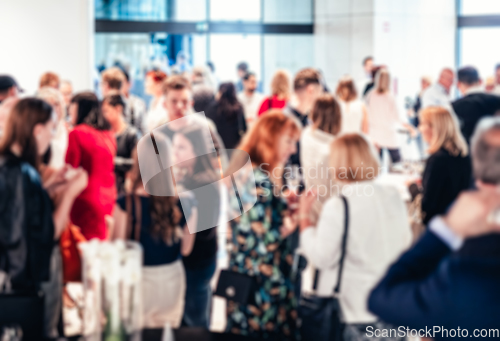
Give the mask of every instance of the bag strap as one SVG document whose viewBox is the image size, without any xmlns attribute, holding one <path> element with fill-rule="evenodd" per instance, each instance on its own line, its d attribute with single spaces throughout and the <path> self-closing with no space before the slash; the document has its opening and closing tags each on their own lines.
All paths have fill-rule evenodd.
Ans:
<svg viewBox="0 0 500 341">
<path fill-rule="evenodd" d="M 338 294 L 340 292 L 341 280 L 342 280 L 343 268 L 345 259 L 347 243 L 348 232 L 349 220 L 349 206 L 347 200 L 345 196 L 341 196 L 342 201 L 343 200 L 345 211 L 344 226 L 344 230 L 341 247 L 341 257 L 340 255 L 338 274 L 337 283 L 334 289 L 334 294 Z"/>
<path fill-rule="evenodd" d="M 126 203 L 127 221 L 127 234 L 128 238 L 132 240 L 139 241 L 140 237 L 140 233 L 142 220 L 142 212 L 140 200 L 138 196 L 133 194 L 125 196 Z M 132 200 L 134 200 L 135 216 L 135 224 L 134 235 L 132 235 Z"/>
<path fill-rule="evenodd" d="M 344 222 L 344 229 L 341 244 L 341 256 L 340 254 L 338 273 L 337 282 L 334 288 L 334 295 L 337 295 L 340 291 L 341 281 L 343 272 L 343 268 L 345 260 L 348 233 L 349 219 L 349 207 L 348 202 L 345 196 L 341 196 L 344 206 L 345 215 Z M 318 283 L 320 270 L 316 269 L 313 282 L 313 290 L 316 290 Z"/>
</svg>

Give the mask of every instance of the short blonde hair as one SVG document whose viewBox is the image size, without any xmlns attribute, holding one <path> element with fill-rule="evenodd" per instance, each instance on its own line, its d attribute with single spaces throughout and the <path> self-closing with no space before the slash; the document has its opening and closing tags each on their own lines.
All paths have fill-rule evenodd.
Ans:
<svg viewBox="0 0 500 341">
<path fill-rule="evenodd" d="M 374 179 L 378 176 L 380 164 L 376 153 L 373 146 L 361 135 L 356 133 L 342 135 L 331 143 L 330 150 L 330 169 L 332 177 L 337 180 L 349 182 L 365 181 Z"/>
<path fill-rule="evenodd" d="M 443 148 L 451 154 L 455 156 L 459 155 L 463 157 L 468 155 L 468 147 L 466 142 L 460 131 L 458 121 L 454 114 L 445 108 L 441 107 L 427 107 L 420 112 L 420 123 L 427 121 L 431 127 L 433 136 L 428 149 L 428 153 L 432 154 Z"/>
<path fill-rule="evenodd" d="M 291 90 L 290 77 L 286 70 L 278 70 L 274 75 L 271 82 L 271 91 L 272 95 L 280 96 L 286 99 L 290 97 Z"/>
<path fill-rule="evenodd" d="M 112 68 L 105 69 L 102 73 L 101 78 L 102 76 L 102 82 L 107 83 L 110 89 L 119 90 L 120 90 L 123 83 L 126 79 L 124 74 L 122 70 L 120 68 L 116 67 L 110 67 Z"/>
</svg>

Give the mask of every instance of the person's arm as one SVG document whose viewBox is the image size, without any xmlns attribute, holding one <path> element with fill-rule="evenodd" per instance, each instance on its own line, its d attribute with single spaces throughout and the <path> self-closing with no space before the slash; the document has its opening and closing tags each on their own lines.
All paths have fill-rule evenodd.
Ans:
<svg viewBox="0 0 500 341">
<path fill-rule="evenodd" d="M 303 255 L 319 269 L 330 269 L 335 268 L 338 264 L 340 253 L 340 247 L 336 247 L 336 245 L 340 246 L 343 230 L 343 223 L 345 215 L 344 207 L 340 198 L 332 198 L 324 204 L 320 217 L 316 226 L 311 226 L 307 219 L 302 214 L 300 226 L 300 248 Z"/>
<path fill-rule="evenodd" d="M 186 257 L 190 255 L 192 251 L 196 237 L 196 233 L 190 233 L 188 226 L 191 226 L 192 231 L 195 231 L 198 218 L 198 212 L 196 207 L 191 208 L 191 214 L 186 224 L 183 229 L 183 235 L 181 243 L 181 252 L 182 256 Z"/>
<path fill-rule="evenodd" d="M 500 222 L 491 221 L 489 217 L 500 201 L 500 194 L 496 191 L 476 191 L 474 192 L 463 192 L 459 197 L 446 216 L 432 220 L 427 231 L 414 247 L 401 256 L 371 293 L 368 303 L 369 310 L 383 320 L 389 323 L 417 328 L 438 325 L 442 326 L 459 325 L 464 322 L 454 313 L 456 299 L 457 277 L 460 269 L 455 267 L 453 261 L 446 257 L 453 251 L 459 249 L 464 239 L 494 232 L 500 232 Z"/>
<path fill-rule="evenodd" d="M 361 129 L 363 133 L 367 135 L 369 132 L 369 123 L 367 109 L 365 105 L 366 104 L 362 104 L 362 111 L 363 115 L 362 120 L 362 125 Z"/>
<path fill-rule="evenodd" d="M 88 181 L 88 177 L 87 172 L 80 168 L 75 171 L 77 172 L 71 180 L 60 188 L 61 200 L 58 200 L 52 215 L 54 226 L 54 238 L 58 239 L 68 224 L 70 212 L 74 201 L 79 194 L 86 188 Z"/>
<path fill-rule="evenodd" d="M 78 138 L 77 131 L 74 130 L 69 134 L 68 139 L 68 146 L 65 159 L 65 162 L 73 167 L 77 167 L 80 166 L 81 159 L 81 155 L 80 144 L 78 140 Z"/>
<path fill-rule="evenodd" d="M 110 239 L 114 240 L 118 239 L 125 240 L 127 239 L 127 213 L 123 210 L 119 204 L 115 204 L 113 219 L 114 217 L 114 231 L 112 235 L 110 235 Z"/>
</svg>

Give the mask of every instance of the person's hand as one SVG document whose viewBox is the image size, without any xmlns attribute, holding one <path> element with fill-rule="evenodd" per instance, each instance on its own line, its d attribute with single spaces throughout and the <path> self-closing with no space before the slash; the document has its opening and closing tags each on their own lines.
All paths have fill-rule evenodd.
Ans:
<svg viewBox="0 0 500 341">
<path fill-rule="evenodd" d="M 67 195 L 74 199 L 87 187 L 88 181 L 88 174 L 82 167 L 74 169 L 71 179 L 67 180 L 67 192 L 66 190 Z"/>
<path fill-rule="evenodd" d="M 67 170 L 67 166 L 65 166 L 60 169 L 55 169 L 51 167 L 46 166 L 41 168 L 40 172 L 42 180 L 42 186 L 50 193 L 52 189 L 60 185 L 65 183 L 66 179 L 65 178 L 65 174 Z"/>
<path fill-rule="evenodd" d="M 302 217 L 307 216 L 311 211 L 313 204 L 317 197 L 316 192 L 312 190 L 310 190 L 306 192 L 300 197 L 299 206 L 299 215 Z"/>
<path fill-rule="evenodd" d="M 447 226 L 459 236 L 463 238 L 468 238 L 490 233 L 495 232 L 500 232 L 500 223 L 499 219 L 500 213 L 500 193 L 497 191 L 483 191 L 480 190 L 476 191 L 463 192 L 455 202 L 448 213 L 443 218 Z"/>
<path fill-rule="evenodd" d="M 283 238 L 285 238 L 292 234 L 297 228 L 298 226 L 296 219 L 290 216 L 285 216 L 283 219 L 283 224 L 280 229 L 280 232 Z"/>
<path fill-rule="evenodd" d="M 289 209 L 292 213 L 292 214 L 296 213 L 296 212 L 298 208 L 299 194 L 294 190 L 286 189 L 282 194 L 286 201 Z"/>
</svg>

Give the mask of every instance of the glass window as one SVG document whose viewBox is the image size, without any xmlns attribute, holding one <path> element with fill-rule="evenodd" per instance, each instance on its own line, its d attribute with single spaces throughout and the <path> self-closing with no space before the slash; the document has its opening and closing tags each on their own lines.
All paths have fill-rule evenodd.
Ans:
<svg viewBox="0 0 500 341">
<path fill-rule="evenodd" d="M 494 68 L 500 61 L 498 53 L 498 46 L 495 44 L 484 43 L 487 42 L 497 41 L 500 34 L 500 27 L 493 27 L 491 28 L 465 28 L 460 30 L 461 41 L 460 44 L 460 66 L 466 66 L 468 65 L 475 66 L 478 70 L 483 81 L 489 77 L 494 75 Z"/>
<path fill-rule="evenodd" d="M 210 48 L 210 60 L 214 63 L 216 75 L 220 82 L 230 81 L 237 82 L 237 64 L 241 62 L 247 62 L 249 66 L 249 70 L 255 72 L 259 80 L 261 73 L 261 36 L 256 34 L 254 35 L 232 34 L 210 34 L 209 40 Z"/>
<path fill-rule="evenodd" d="M 261 0 L 247 0 L 243 1 L 227 0 L 210 0 L 210 20 L 215 21 L 261 21 Z"/>
<path fill-rule="evenodd" d="M 264 52 L 263 59 L 265 62 L 263 72 L 264 76 L 263 83 L 264 93 L 270 93 L 270 83 L 274 72 L 278 69 L 285 69 L 291 72 L 291 78 L 299 70 L 306 67 L 310 67 L 314 65 L 314 35 L 289 34 L 276 34 L 274 35 L 266 35 L 263 37 L 264 41 Z"/>
<path fill-rule="evenodd" d="M 461 15 L 465 16 L 466 15 L 483 15 L 496 14 L 500 14 L 500 1 L 496 0 L 461 0 Z"/>
<path fill-rule="evenodd" d="M 95 0 L 95 13 L 96 19 L 118 20 L 139 21 L 206 21 L 206 0 L 143 0 L 139 1 L 135 0 Z"/>
<path fill-rule="evenodd" d="M 312 0 L 263 0 L 264 8 L 264 16 L 263 21 L 267 23 L 311 24 L 313 21 L 313 5 Z"/>
<path fill-rule="evenodd" d="M 205 34 L 175 35 L 160 32 L 151 34 L 145 33 L 135 34 L 123 33 L 117 34 L 99 33 L 95 35 L 95 60 L 97 70 L 101 71 L 106 68 L 118 64 L 128 70 L 132 83 L 132 93 L 145 98 L 143 86 L 145 73 L 153 68 L 161 69 L 168 73 L 174 70 L 188 70 L 195 65 L 202 65 L 206 63 L 207 39 Z M 179 55 L 185 55 L 186 62 L 181 65 Z"/>
</svg>

